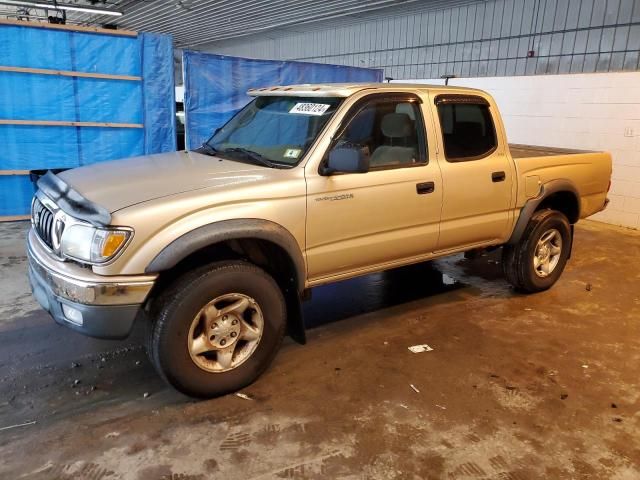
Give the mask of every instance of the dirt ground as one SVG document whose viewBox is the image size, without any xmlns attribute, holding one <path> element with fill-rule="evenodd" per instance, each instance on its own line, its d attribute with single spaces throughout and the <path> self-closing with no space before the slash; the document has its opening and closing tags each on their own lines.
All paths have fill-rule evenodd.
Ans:
<svg viewBox="0 0 640 480">
<path fill-rule="evenodd" d="M 260 478 L 435 479 L 640 479 L 640 232 L 585 221 L 577 227 L 573 257 L 558 284 L 550 291 L 528 297 L 514 293 L 501 277 L 498 252 L 469 261 L 460 256 L 347 281 L 313 290 L 313 300 L 304 306 L 309 337 L 306 347 L 287 340 L 269 371 L 243 392 L 249 399 L 231 395 L 208 401 L 193 401 L 168 388 L 158 379 L 144 352 L 139 331 L 124 343 L 89 339 L 57 325 L 32 301 L 26 284 L 24 242 L 26 223 L 0 224 L 0 479 L 256 479 Z M 428 343 L 434 350 L 415 354 L 406 347 Z"/>
</svg>

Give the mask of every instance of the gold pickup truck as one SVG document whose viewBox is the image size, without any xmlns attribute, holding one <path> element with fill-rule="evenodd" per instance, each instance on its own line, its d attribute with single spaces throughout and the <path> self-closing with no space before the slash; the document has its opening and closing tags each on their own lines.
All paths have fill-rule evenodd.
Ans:
<svg viewBox="0 0 640 480">
<path fill-rule="evenodd" d="M 41 177 L 32 207 L 32 228 L 28 234 L 29 274 L 34 295 L 57 322 L 88 335 L 106 338 L 126 338 L 135 320 L 147 322 L 149 354 L 159 373 L 177 389 L 192 396 L 209 397 L 236 390 L 257 379 L 275 356 L 285 332 L 304 343 L 301 303 L 313 286 L 457 253 L 492 247 L 502 247 L 505 278 L 519 291 L 536 292 L 550 288 L 559 278 L 571 253 L 574 223 L 605 208 L 612 167 L 610 154 L 507 144 L 507 137 L 494 99 L 483 91 L 454 87 L 393 84 L 289 85 L 248 91 L 254 99 L 198 149 L 106 162 Z"/>
</svg>

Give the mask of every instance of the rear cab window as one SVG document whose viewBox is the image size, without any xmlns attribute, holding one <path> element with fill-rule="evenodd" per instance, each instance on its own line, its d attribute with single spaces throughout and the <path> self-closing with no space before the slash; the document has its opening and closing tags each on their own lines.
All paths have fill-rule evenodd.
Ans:
<svg viewBox="0 0 640 480">
<path fill-rule="evenodd" d="M 446 160 L 452 162 L 456 162 L 478 160 L 488 156 L 497 149 L 497 139 L 495 127 L 489 104 L 483 97 L 471 95 L 438 95 L 435 101 L 437 107 L 441 128 Z"/>
</svg>

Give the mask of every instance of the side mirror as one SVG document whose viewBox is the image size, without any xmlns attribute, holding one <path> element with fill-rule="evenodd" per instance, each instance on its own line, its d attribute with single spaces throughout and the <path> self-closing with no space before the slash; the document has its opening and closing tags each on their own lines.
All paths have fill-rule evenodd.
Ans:
<svg viewBox="0 0 640 480">
<path fill-rule="evenodd" d="M 369 160 L 364 155 L 361 149 L 356 147 L 338 147 L 330 151 L 328 159 L 321 173 L 324 175 L 330 175 L 336 173 L 367 173 L 369 170 Z"/>
</svg>

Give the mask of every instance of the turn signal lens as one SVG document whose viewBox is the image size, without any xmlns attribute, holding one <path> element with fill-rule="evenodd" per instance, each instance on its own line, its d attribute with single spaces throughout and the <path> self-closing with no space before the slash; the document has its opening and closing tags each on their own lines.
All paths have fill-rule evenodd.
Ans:
<svg viewBox="0 0 640 480">
<path fill-rule="evenodd" d="M 102 263 L 110 259 L 121 250 L 129 237 L 130 233 L 128 231 L 115 229 L 96 229 L 91 250 L 91 261 L 97 263 Z"/>
<path fill-rule="evenodd" d="M 118 231 L 116 232 L 109 233 L 104 242 L 102 248 L 101 257 L 108 258 L 112 256 L 118 251 L 121 246 L 127 239 L 127 233 Z"/>
</svg>

